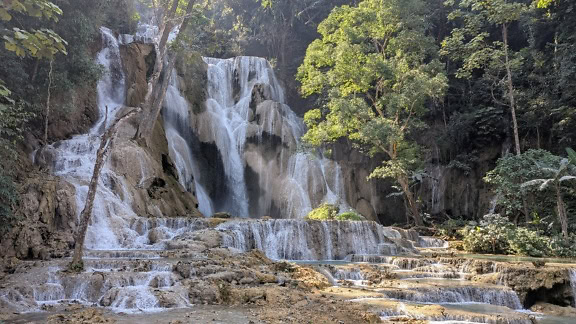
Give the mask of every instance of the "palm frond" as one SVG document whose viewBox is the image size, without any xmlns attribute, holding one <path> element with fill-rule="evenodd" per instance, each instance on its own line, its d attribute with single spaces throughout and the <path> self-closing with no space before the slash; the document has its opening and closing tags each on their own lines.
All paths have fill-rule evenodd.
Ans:
<svg viewBox="0 0 576 324">
<path fill-rule="evenodd" d="M 566 151 L 571 162 L 571 163 L 576 165 L 576 151 L 575 151 L 571 148 L 566 148 Z"/>
<path fill-rule="evenodd" d="M 535 179 L 533 180 L 532 180 L 522 183 L 521 186 L 523 188 L 536 185 L 539 185 L 547 181 L 547 179 Z"/>
<path fill-rule="evenodd" d="M 558 170 L 557 171 L 558 174 L 562 173 L 563 171 L 567 169 L 567 168 L 570 163 L 570 162 L 567 158 L 563 158 L 560 162 L 560 166 Z"/>
<path fill-rule="evenodd" d="M 576 176 L 564 176 L 560 178 L 559 181 L 560 182 L 566 181 L 569 180 L 576 180 Z"/>
<path fill-rule="evenodd" d="M 554 179 L 548 179 L 540 185 L 539 190 L 541 191 L 545 189 L 546 189 L 546 188 L 550 183 L 554 181 Z"/>
</svg>

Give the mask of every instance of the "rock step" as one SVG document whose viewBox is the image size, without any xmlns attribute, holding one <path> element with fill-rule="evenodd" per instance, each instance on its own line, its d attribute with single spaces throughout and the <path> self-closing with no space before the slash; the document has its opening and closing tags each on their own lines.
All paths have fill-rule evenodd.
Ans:
<svg viewBox="0 0 576 324">
<path fill-rule="evenodd" d="M 158 259 L 162 258 L 166 255 L 166 251 L 160 250 L 85 250 L 84 253 L 84 258 L 89 259 L 100 259 L 104 258 L 109 259 Z"/>
<path fill-rule="evenodd" d="M 103 258 L 101 259 L 86 259 L 84 263 L 86 271 L 99 272 L 122 271 L 142 272 L 155 271 L 172 271 L 173 267 L 180 260 L 174 259 L 155 258 L 153 259 L 137 259 Z"/>
<path fill-rule="evenodd" d="M 429 285 L 416 285 L 411 287 L 392 288 L 378 289 L 377 292 L 381 293 L 384 297 L 399 300 L 413 302 L 438 304 L 449 303 L 482 303 L 506 307 L 519 310 L 523 308 L 518 296 L 514 291 L 506 287 L 479 287 L 471 285 L 452 286 L 444 285 L 435 286 Z M 457 283 L 458 281 L 451 280 L 452 283 Z"/>
</svg>

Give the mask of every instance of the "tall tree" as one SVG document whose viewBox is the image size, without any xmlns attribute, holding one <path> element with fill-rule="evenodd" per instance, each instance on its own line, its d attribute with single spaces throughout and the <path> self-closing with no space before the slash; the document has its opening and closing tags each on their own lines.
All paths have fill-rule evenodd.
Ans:
<svg viewBox="0 0 576 324">
<path fill-rule="evenodd" d="M 99 182 L 101 171 L 106 161 L 107 153 L 113 144 L 117 131 L 122 123 L 140 111 L 140 107 L 132 110 L 116 120 L 102 135 L 100 144 L 96 154 L 96 159 L 86 199 L 85 206 L 80 215 L 80 222 L 75 237 L 75 247 L 71 263 L 69 264 L 68 269 L 75 272 L 79 272 L 84 269 L 83 256 L 84 245 L 87 229 L 91 219 L 93 210 L 93 206 Z M 105 120 L 104 125 L 108 122 Z"/>
<path fill-rule="evenodd" d="M 513 71 L 520 63 L 511 52 L 509 44 L 509 32 L 510 26 L 519 20 L 528 7 L 525 3 L 512 0 L 449 0 L 445 3 L 450 6 L 455 6 L 455 10 L 450 13 L 449 20 L 463 19 L 463 26 L 453 30 L 450 37 L 444 40 L 442 47 L 443 54 L 448 55 L 456 61 L 460 61 L 462 65 L 457 74 L 459 78 L 471 78 L 473 73 L 478 70 L 483 70 L 486 78 L 491 79 L 492 84 L 501 86 L 506 97 L 511 111 L 513 134 L 516 154 L 521 154 L 517 117 L 517 101 L 515 95 L 516 90 L 514 84 Z M 492 35 L 491 31 L 494 27 L 500 30 Z M 492 91 L 492 96 L 495 103 L 499 102 Z"/>
<path fill-rule="evenodd" d="M 148 91 L 143 105 L 144 111 L 144 115 L 138 128 L 136 136 L 137 138 L 147 142 L 152 133 L 155 124 L 159 116 L 170 80 L 172 72 L 179 55 L 179 50 L 183 40 L 183 32 L 188 26 L 193 16 L 192 14 L 195 0 L 188 0 L 185 11 L 178 17 L 178 6 L 187 1 L 181 0 L 173 0 L 169 11 L 164 17 L 163 21 L 160 27 L 161 35 L 159 42 L 156 45 L 156 53 L 158 53 L 153 74 L 148 83 Z M 178 26 L 177 21 L 183 21 L 176 32 L 177 34 L 174 43 L 172 47 L 175 51 L 173 56 L 169 58 L 168 51 L 168 42 L 169 36 L 173 31 L 174 27 Z"/>
<path fill-rule="evenodd" d="M 419 146 L 414 140 L 413 131 L 425 126 L 421 118 L 427 113 L 429 101 L 442 99 L 447 82 L 442 65 L 436 57 L 437 49 L 433 39 L 428 33 L 429 24 L 427 19 L 429 12 L 425 2 L 421 0 L 366 0 L 353 7 L 345 6 L 335 9 L 318 27 L 321 38 L 314 41 L 308 48 L 305 59 L 298 72 L 298 78 L 302 84 L 301 90 L 304 96 L 319 95 L 320 108 L 309 111 L 305 116 L 305 121 L 309 129 L 304 138 L 308 143 L 315 145 L 333 142 L 340 138 L 346 138 L 367 149 L 370 155 L 383 154 L 388 158 L 382 165 L 374 170 L 371 177 L 395 179 L 404 195 L 409 214 L 417 225 L 423 224 L 417 199 L 410 187 L 411 176 L 420 164 Z"/>
</svg>

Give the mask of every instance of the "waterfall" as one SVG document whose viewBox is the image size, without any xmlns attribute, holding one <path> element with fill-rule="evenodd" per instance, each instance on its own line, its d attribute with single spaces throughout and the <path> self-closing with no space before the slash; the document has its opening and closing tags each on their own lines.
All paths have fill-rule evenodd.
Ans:
<svg viewBox="0 0 576 324">
<path fill-rule="evenodd" d="M 283 219 L 272 220 L 232 221 L 220 225 L 216 228 L 222 232 L 223 246 L 234 248 L 240 251 L 249 251 L 253 249 L 261 249 L 270 259 L 305 260 L 342 260 L 351 254 L 370 255 L 380 254 L 380 245 L 384 243 L 392 244 L 393 240 L 400 240 L 393 237 L 387 237 L 388 229 L 374 222 L 348 221 L 310 221 Z M 398 250 L 406 253 L 413 252 L 413 249 L 398 247 Z"/>
<path fill-rule="evenodd" d="M 184 182 L 192 182 L 192 178 L 196 179 L 196 193 L 200 201 L 200 209 L 209 209 L 215 211 L 227 211 L 238 217 L 249 217 L 272 216 L 282 218 L 303 218 L 315 207 L 324 202 L 340 205 L 342 210 L 348 210 L 340 168 L 337 163 L 330 161 L 317 152 L 307 153 L 299 151 L 300 139 L 306 130 L 302 120 L 286 105 L 284 92 L 270 65 L 265 59 L 256 57 L 238 57 L 229 59 L 203 58 L 207 66 L 207 98 L 204 111 L 190 115 L 188 107 L 179 90 L 174 76 L 165 104 L 166 127 L 171 148 L 171 155 Z M 186 144 L 190 145 L 191 136 L 202 142 L 215 145 L 221 157 L 225 187 L 216 189 L 227 193 L 216 199 L 213 192 L 207 192 L 199 183 L 195 173 L 205 171 L 198 170 Z M 184 132 L 177 125 L 193 128 L 194 134 Z"/>
<path fill-rule="evenodd" d="M 506 288 L 494 288 L 474 287 L 470 286 L 466 287 L 454 287 L 447 286 L 443 287 L 422 287 L 403 289 L 388 289 L 380 291 L 386 297 L 400 300 L 424 303 L 440 304 L 447 303 L 482 303 L 501 306 L 505 306 L 512 309 L 522 310 L 522 305 L 518 296 L 513 290 Z"/>
<path fill-rule="evenodd" d="M 68 140 L 60 141 L 47 148 L 54 151 L 54 173 L 62 177 L 75 186 L 78 216 L 84 207 L 88 190 L 88 185 L 92 175 L 96 159 L 96 152 L 100 144 L 100 135 L 114 122 L 117 112 L 123 107 L 125 90 L 124 74 L 119 49 L 119 42 L 109 29 L 102 27 L 101 32 L 104 46 L 97 56 L 97 62 L 104 67 L 104 74 L 97 86 L 99 118 L 87 134 L 78 135 Z M 86 237 L 86 247 L 93 249 L 111 249 L 123 247 L 133 239 L 135 233 L 129 230 L 126 221 L 136 216 L 131 207 L 130 195 L 126 193 L 126 186 L 123 177 L 116 175 L 106 163 L 103 167 L 95 199 L 92 217 Z"/>
<path fill-rule="evenodd" d="M 180 182 L 184 188 L 191 192 L 195 191 L 199 204 L 198 208 L 203 215 L 210 216 L 214 213 L 213 203 L 204 187 L 198 180 L 200 177 L 200 170 L 190 147 L 189 142 L 184 139 L 192 136 L 192 129 L 190 123 L 190 117 L 189 104 L 182 95 L 179 89 L 177 73 L 174 69 L 164 103 L 163 113 L 166 135 L 169 148 L 169 153 L 176 166 Z"/>
</svg>

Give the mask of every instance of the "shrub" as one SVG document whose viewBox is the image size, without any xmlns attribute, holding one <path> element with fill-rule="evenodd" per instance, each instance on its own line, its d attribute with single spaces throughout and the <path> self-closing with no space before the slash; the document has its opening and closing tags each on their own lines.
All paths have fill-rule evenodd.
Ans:
<svg viewBox="0 0 576 324">
<path fill-rule="evenodd" d="M 306 218 L 308 219 L 315 220 L 331 220 L 335 219 L 338 215 L 339 211 L 339 207 L 331 204 L 323 204 L 313 210 L 308 214 Z"/>
<path fill-rule="evenodd" d="M 576 257 L 576 234 L 572 234 L 566 239 L 560 235 L 553 236 L 550 240 L 549 247 L 550 251 L 553 252 L 553 256 L 564 257 Z"/>
<path fill-rule="evenodd" d="M 462 240 L 462 229 L 467 223 L 466 221 L 458 219 L 449 219 L 443 223 L 438 226 L 438 235 L 444 238 L 454 240 Z"/>
<path fill-rule="evenodd" d="M 559 256 L 569 256 L 570 250 L 569 243 L 559 237 L 551 240 L 539 232 L 522 227 L 517 227 L 506 218 L 496 214 L 489 214 L 484 217 L 479 226 L 467 226 L 462 231 L 464 236 L 463 243 L 464 249 L 469 252 L 506 254 L 511 253 L 517 255 L 540 257 L 549 256 L 555 254 Z M 566 254 L 564 255 L 559 255 L 558 252 Z M 576 235 L 573 240 L 576 241 Z"/>
<path fill-rule="evenodd" d="M 479 226 L 466 226 L 463 230 L 463 245 L 465 250 L 470 252 L 485 253 L 500 253 L 507 254 L 510 248 L 509 243 L 509 238 L 514 226 L 506 217 L 503 217 L 498 214 L 490 214 L 485 215 Z"/>
<path fill-rule="evenodd" d="M 349 221 L 361 221 L 366 219 L 361 215 L 356 212 L 352 211 L 348 211 L 350 212 L 345 212 L 340 214 L 335 218 L 336 220 Z"/>
<path fill-rule="evenodd" d="M 18 220 L 16 216 L 13 212 L 13 207 L 18 200 L 18 195 L 17 191 L 16 186 L 11 177 L 4 174 L 1 165 L 0 167 L 0 235 L 2 235 L 9 231 L 14 223 Z"/>
<path fill-rule="evenodd" d="M 538 257 L 542 257 L 550 255 L 550 248 L 548 243 L 549 239 L 539 234 L 538 232 L 530 230 L 526 228 L 520 228 L 515 229 L 511 234 L 509 241 L 510 249 L 514 254 L 527 256 Z"/>
<path fill-rule="evenodd" d="M 312 220 L 329 220 L 352 221 L 361 221 L 366 219 L 357 212 L 353 211 L 344 212 L 339 214 L 339 207 L 331 204 L 323 204 L 318 207 L 309 213 L 306 218 Z"/>
</svg>

